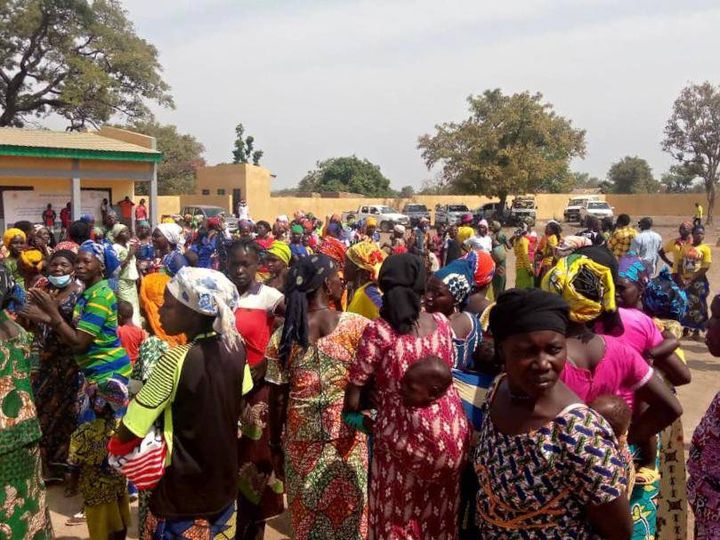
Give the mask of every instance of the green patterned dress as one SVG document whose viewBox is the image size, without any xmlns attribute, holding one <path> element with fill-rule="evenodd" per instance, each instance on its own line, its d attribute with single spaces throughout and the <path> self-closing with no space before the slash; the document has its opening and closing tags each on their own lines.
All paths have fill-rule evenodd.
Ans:
<svg viewBox="0 0 720 540">
<path fill-rule="evenodd" d="M 8 318 L 6 311 L 0 311 L 0 325 L 12 328 L 17 336 L 10 339 L 0 339 L 0 540 L 17 540 L 24 539 L 43 540 L 52 538 L 52 531 L 46 504 L 46 493 L 41 474 L 41 461 L 39 445 L 41 433 L 31 389 L 29 357 L 31 342 L 30 335 Z"/>
</svg>

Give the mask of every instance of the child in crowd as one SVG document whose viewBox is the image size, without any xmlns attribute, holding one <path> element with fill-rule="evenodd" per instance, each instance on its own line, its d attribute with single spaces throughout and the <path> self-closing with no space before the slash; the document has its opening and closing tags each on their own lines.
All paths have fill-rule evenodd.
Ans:
<svg viewBox="0 0 720 540">
<path fill-rule="evenodd" d="M 141 328 L 134 325 L 132 321 L 134 312 L 132 304 L 122 300 L 118 302 L 118 336 L 123 347 L 126 351 L 133 365 L 134 365 L 138 357 L 141 344 L 148 336 L 147 332 Z"/>
<path fill-rule="evenodd" d="M 613 395 L 600 395 L 588 405 L 604 418 L 610 425 L 618 441 L 619 449 L 624 458 L 626 463 L 627 489 L 628 494 L 632 493 L 635 473 L 632 456 L 629 449 L 627 441 L 627 436 L 632 416 L 632 411 L 626 403 L 621 397 Z"/>
</svg>

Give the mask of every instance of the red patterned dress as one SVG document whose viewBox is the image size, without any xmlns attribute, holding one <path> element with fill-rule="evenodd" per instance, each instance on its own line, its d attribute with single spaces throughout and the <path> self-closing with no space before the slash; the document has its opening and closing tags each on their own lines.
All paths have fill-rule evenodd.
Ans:
<svg viewBox="0 0 720 540">
<path fill-rule="evenodd" d="M 452 333 L 447 319 L 442 314 L 432 314 L 437 326 L 433 332 L 423 337 L 398 334 L 384 319 L 377 319 L 366 328 L 350 372 L 350 382 L 361 387 L 374 375 L 378 399 L 378 416 L 375 424 L 369 500 L 369 540 L 424 539 L 441 540 L 457 538 L 460 469 L 467 451 L 468 425 L 459 396 L 452 385 L 442 398 L 426 408 L 406 408 L 401 397 L 401 380 L 408 368 L 416 362 L 431 355 L 441 358 L 451 369 L 453 365 Z"/>
</svg>

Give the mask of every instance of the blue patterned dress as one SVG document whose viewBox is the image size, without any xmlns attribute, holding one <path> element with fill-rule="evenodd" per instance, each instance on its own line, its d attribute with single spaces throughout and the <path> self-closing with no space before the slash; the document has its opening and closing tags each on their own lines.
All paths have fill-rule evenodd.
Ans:
<svg viewBox="0 0 720 540">
<path fill-rule="evenodd" d="M 612 430 L 605 420 L 584 404 L 578 403 L 565 408 L 552 420 L 535 431 L 516 435 L 506 435 L 497 430 L 490 415 L 490 407 L 496 389 L 504 377 L 500 377 L 490 391 L 484 409 L 483 419 L 474 456 L 474 462 L 480 485 L 477 504 L 477 522 L 480 538 L 491 538 L 498 540 L 525 538 L 538 538 L 558 540 L 571 538 L 581 540 L 592 538 L 591 526 L 586 520 L 586 506 L 608 503 L 618 497 L 626 489 L 625 466 Z"/>
</svg>

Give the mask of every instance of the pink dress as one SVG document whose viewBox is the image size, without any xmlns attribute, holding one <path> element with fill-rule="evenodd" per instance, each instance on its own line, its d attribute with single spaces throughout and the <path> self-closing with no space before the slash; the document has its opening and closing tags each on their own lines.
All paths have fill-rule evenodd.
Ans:
<svg viewBox="0 0 720 540">
<path fill-rule="evenodd" d="M 618 395 L 624 399 L 632 410 L 634 399 L 634 392 L 646 384 L 652 376 L 653 370 L 639 353 L 629 346 L 624 344 L 620 339 L 609 336 L 600 336 L 605 342 L 606 347 L 604 357 L 595 367 L 594 372 L 576 366 L 568 361 L 559 378 L 586 403 L 590 403 L 596 398 L 604 394 Z"/>
<path fill-rule="evenodd" d="M 442 314 L 433 314 L 437 329 L 421 339 L 411 335 L 399 335 L 384 319 L 375 319 L 364 331 L 349 377 L 351 383 L 363 387 L 374 374 L 378 398 L 378 416 L 375 424 L 369 500 L 369 539 L 387 540 L 406 539 L 457 539 L 460 466 L 465 458 L 468 441 L 468 427 L 461 401 L 454 387 L 450 387 L 442 398 L 426 408 L 406 408 L 400 394 L 402 376 L 412 364 L 430 355 L 439 356 L 451 369 L 453 365 L 452 333 L 447 319 Z"/>
<path fill-rule="evenodd" d="M 623 308 L 619 308 L 618 312 L 624 329 L 622 334 L 614 337 L 620 338 L 622 342 L 628 345 L 642 355 L 651 349 L 662 343 L 664 339 L 653 319 L 640 310 L 636 309 Z M 596 328 L 596 331 L 600 332 L 600 328 Z"/>
</svg>

